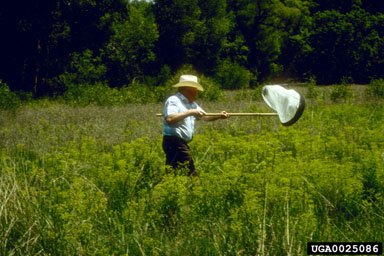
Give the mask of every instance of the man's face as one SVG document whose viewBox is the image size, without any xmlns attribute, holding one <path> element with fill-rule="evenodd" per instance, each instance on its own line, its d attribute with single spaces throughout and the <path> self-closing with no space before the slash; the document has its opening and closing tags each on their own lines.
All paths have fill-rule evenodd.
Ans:
<svg viewBox="0 0 384 256">
<path fill-rule="evenodd" d="M 193 102 L 195 99 L 198 93 L 198 90 L 196 88 L 190 87 L 182 87 L 182 90 L 181 91 L 186 98 L 191 102 Z"/>
</svg>

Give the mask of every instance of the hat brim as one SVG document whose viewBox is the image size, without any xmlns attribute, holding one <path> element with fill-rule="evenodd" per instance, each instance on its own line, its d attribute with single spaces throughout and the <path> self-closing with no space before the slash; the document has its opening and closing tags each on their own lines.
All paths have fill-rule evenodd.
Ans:
<svg viewBox="0 0 384 256">
<path fill-rule="evenodd" d="M 185 81 L 174 85 L 173 87 L 175 88 L 184 87 L 190 87 L 195 88 L 200 91 L 204 91 L 203 87 L 199 84 L 195 82 L 189 81 Z"/>
</svg>

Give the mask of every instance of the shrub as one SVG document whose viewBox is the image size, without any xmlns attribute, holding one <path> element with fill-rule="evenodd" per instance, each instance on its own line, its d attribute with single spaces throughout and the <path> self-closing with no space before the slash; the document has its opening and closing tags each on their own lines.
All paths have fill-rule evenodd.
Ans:
<svg viewBox="0 0 384 256">
<path fill-rule="evenodd" d="M 217 81 L 221 86 L 221 88 L 226 89 L 242 89 L 247 88 L 249 87 L 250 79 L 251 74 L 250 73 L 247 69 L 241 66 L 237 63 L 234 63 L 228 60 L 225 60 L 219 67 L 216 73 L 215 78 Z"/>
<path fill-rule="evenodd" d="M 106 66 L 101 63 L 101 58 L 93 55 L 92 50 L 85 50 L 84 52 L 74 54 L 70 70 L 65 72 L 56 79 L 56 82 L 67 88 L 62 97 L 63 100 L 68 103 L 81 106 L 92 105 L 106 106 L 109 105 L 119 105 L 131 103 L 146 103 L 163 101 L 168 91 L 165 87 L 155 87 L 152 85 L 157 85 L 164 82 L 170 75 L 170 70 L 166 67 L 162 69 L 158 77 L 145 77 L 140 81 L 133 80 L 132 84 L 123 87 L 119 89 L 109 87 L 105 77 L 107 70 Z"/>
<path fill-rule="evenodd" d="M 99 56 L 95 56 L 91 50 L 88 49 L 81 53 L 73 53 L 72 60 L 70 70 L 65 72 L 58 77 L 58 82 L 63 85 L 69 89 L 79 86 L 93 84 L 102 81 L 107 71 L 106 65 L 101 64 L 101 59 Z"/>
<path fill-rule="evenodd" d="M 204 92 L 200 94 L 200 96 L 201 98 L 214 101 L 219 99 L 222 98 L 223 94 L 221 90 L 220 91 L 220 87 L 214 80 L 204 76 L 201 76 L 200 78 L 200 82 L 202 85 L 204 89 Z"/>
<path fill-rule="evenodd" d="M 138 83 L 134 83 L 128 87 L 124 87 L 120 89 L 120 93 L 124 104 L 133 103 L 151 103 L 160 102 L 164 101 L 167 95 L 173 87 L 157 86 L 159 87 L 152 86 L 148 86 L 144 84 Z"/>
<path fill-rule="evenodd" d="M 6 83 L 2 82 L 1 78 L 0 81 L 0 109 L 14 109 L 20 106 L 21 102 L 21 101 L 17 94 L 11 91 Z"/>
<path fill-rule="evenodd" d="M 330 96 L 332 101 L 345 100 L 346 100 L 352 97 L 352 92 L 350 86 L 350 85 L 342 83 L 343 84 L 337 85 L 335 85 L 331 92 Z"/>
<path fill-rule="evenodd" d="M 373 97 L 380 98 L 384 98 L 384 79 L 374 79 L 372 80 L 371 80 L 369 85 L 368 92 L 368 96 Z"/>
<path fill-rule="evenodd" d="M 93 85 L 84 85 L 76 87 L 73 87 L 65 92 L 61 98 L 65 102 L 77 106 L 97 105 L 98 106 L 114 106 L 128 104 L 134 104 L 155 103 L 164 101 L 167 95 L 172 88 L 167 88 L 163 86 L 149 86 L 139 83 L 135 83 L 129 86 L 125 86 L 119 89 L 115 88 L 110 88 L 108 85 L 98 82 Z"/>
<path fill-rule="evenodd" d="M 65 102 L 75 105 L 79 106 L 96 105 L 102 106 L 113 105 L 119 105 L 122 101 L 121 96 L 119 90 L 110 87 L 100 82 L 96 82 L 94 85 L 86 84 L 77 86 L 73 86 L 68 90 L 64 93 L 63 98 Z"/>
<path fill-rule="evenodd" d="M 318 97 L 319 93 L 317 89 L 316 88 L 316 80 L 313 76 L 311 77 L 310 77 L 308 85 L 307 89 L 308 88 L 307 94 L 307 98 L 312 99 L 316 99 Z"/>
<path fill-rule="evenodd" d="M 94 56 L 91 50 L 88 49 L 81 53 L 74 53 L 72 57 L 71 68 L 56 78 L 54 83 L 58 83 L 61 87 L 67 88 L 67 89 L 63 96 L 65 101 L 74 104 L 83 106 L 91 104 L 104 105 L 113 105 L 111 101 L 111 95 L 115 95 L 117 91 L 108 87 L 107 83 L 103 79 L 106 73 L 107 69 L 105 65 L 101 64 L 101 58 L 97 56 Z"/>
<path fill-rule="evenodd" d="M 144 76 L 142 79 L 142 83 L 146 85 L 153 86 L 165 86 L 168 80 L 172 79 L 172 77 L 173 75 L 170 67 L 166 65 L 164 65 L 157 74 L 156 76 Z"/>
</svg>

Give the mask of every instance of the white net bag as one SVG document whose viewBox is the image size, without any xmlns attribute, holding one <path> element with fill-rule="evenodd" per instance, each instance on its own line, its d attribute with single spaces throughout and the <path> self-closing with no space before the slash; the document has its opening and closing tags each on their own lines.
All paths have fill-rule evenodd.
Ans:
<svg viewBox="0 0 384 256">
<path fill-rule="evenodd" d="M 289 126 L 295 123 L 301 116 L 305 108 L 305 101 L 304 97 L 293 89 L 286 89 L 279 85 L 268 85 L 263 87 L 262 92 L 262 96 L 267 105 L 271 108 L 276 111 L 279 117 L 281 123 L 286 126 Z"/>
</svg>

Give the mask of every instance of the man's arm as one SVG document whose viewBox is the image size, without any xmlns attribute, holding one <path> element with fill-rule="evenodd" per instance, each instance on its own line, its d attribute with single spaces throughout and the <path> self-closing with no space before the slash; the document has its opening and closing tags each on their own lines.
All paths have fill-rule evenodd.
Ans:
<svg viewBox="0 0 384 256">
<path fill-rule="evenodd" d="M 201 118 L 205 121 L 214 121 L 220 119 L 225 119 L 230 117 L 230 116 L 226 111 L 222 111 L 220 116 L 204 116 Z"/>
<path fill-rule="evenodd" d="M 165 119 L 168 125 L 176 124 L 177 123 L 183 120 L 187 117 L 189 116 L 193 116 L 197 118 L 202 118 L 204 121 L 204 115 L 207 114 L 203 111 L 198 109 L 193 109 L 182 112 L 171 114 L 166 117 Z"/>
</svg>

